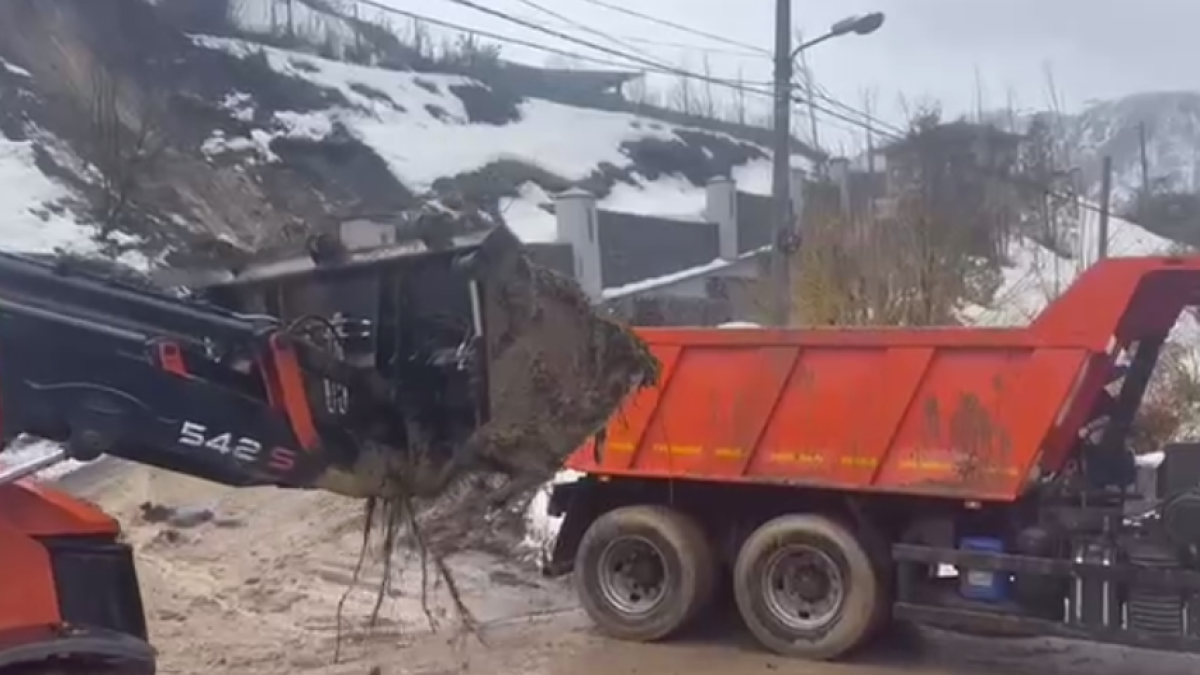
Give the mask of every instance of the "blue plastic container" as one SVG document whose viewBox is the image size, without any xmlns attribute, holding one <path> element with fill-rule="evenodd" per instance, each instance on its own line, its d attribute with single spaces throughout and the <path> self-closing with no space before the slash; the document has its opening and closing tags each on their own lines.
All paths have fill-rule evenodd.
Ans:
<svg viewBox="0 0 1200 675">
<path fill-rule="evenodd" d="M 1007 573 L 977 570 L 959 569 L 960 593 L 964 598 L 990 602 L 1000 602 L 1008 599 L 1010 579 Z M 959 545 L 960 550 L 999 553 L 1005 553 L 1002 540 L 988 537 L 967 537 L 960 540 Z"/>
</svg>

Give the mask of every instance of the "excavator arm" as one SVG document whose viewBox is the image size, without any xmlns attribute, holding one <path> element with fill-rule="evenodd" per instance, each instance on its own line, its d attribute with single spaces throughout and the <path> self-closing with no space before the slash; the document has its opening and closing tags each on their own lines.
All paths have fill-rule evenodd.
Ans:
<svg viewBox="0 0 1200 675">
<path fill-rule="evenodd" d="M 577 288 L 532 265 L 511 233 L 501 226 L 483 236 L 428 248 L 322 253 L 266 263 L 194 291 L 187 299 L 24 257 L 0 253 L 0 435 L 6 444 L 23 434 L 58 442 L 68 458 L 85 461 L 111 456 L 236 487 L 263 486 L 327 490 L 354 497 L 389 496 L 397 473 L 418 496 L 436 496 L 464 472 L 476 470 L 533 476 L 553 470 L 567 454 L 600 428 L 634 385 L 653 377 L 653 361 L 638 361 L 640 340 L 593 312 Z M 95 507 L 9 473 L 0 499 L 0 667 L 113 667 L 122 675 L 143 675 L 154 670 L 133 562 L 116 522 Z M 515 381 L 536 375 L 537 385 Z"/>
<path fill-rule="evenodd" d="M 297 357 L 298 342 L 274 319 L 240 317 L 228 311 L 187 302 L 0 253 L 0 431 L 6 444 L 23 433 L 60 442 L 64 457 L 87 462 L 108 455 L 233 486 L 311 487 L 338 459 L 336 442 L 320 438 L 307 393 L 308 377 Z M 98 668 L 124 675 L 153 674 L 156 656 L 149 643 L 132 550 L 119 540 L 119 524 L 98 509 L 51 488 L 18 479 L 44 464 L 35 461 L 0 474 L 0 665 L 0 670 L 33 668 L 35 672 Z"/>
</svg>

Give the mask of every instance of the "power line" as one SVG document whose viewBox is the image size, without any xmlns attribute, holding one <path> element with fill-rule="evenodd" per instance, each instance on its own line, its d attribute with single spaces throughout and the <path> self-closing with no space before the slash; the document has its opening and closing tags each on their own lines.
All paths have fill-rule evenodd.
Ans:
<svg viewBox="0 0 1200 675">
<path fill-rule="evenodd" d="M 512 15 L 506 12 L 481 5 L 471 0 L 445 0 L 447 1 L 546 35 L 612 56 L 626 59 L 630 61 L 661 72 L 694 79 L 724 86 L 731 86 L 730 81 L 696 73 L 666 64 L 651 58 L 647 58 L 633 54 L 624 53 L 619 50 L 571 35 Z"/>
<path fill-rule="evenodd" d="M 656 24 L 672 28 L 679 31 L 719 42 L 745 51 L 737 54 L 756 55 L 771 57 L 771 51 L 743 42 L 733 40 L 678 23 L 609 3 L 604 0 L 584 0 L 585 2 Z M 870 130 L 875 131 L 889 128 L 888 124 L 877 119 L 871 118 L 868 113 L 855 109 L 839 101 L 815 86 L 814 98 L 854 115 L 860 115 L 871 124 Z M 769 84 L 763 84 L 763 93 L 769 95 Z M 893 125 L 892 130 L 898 133 L 903 132 Z M 528 5 L 528 0 L 517 0 Z M 744 87 L 745 83 L 733 83 Z M 590 28 L 588 32 L 599 32 Z M 859 127 L 864 127 L 863 123 L 857 123 Z M 815 108 L 819 113 L 821 108 Z"/>
<path fill-rule="evenodd" d="M 609 41 L 645 58 L 653 59 L 653 56 L 630 44 L 616 37 L 574 20 L 564 15 L 546 7 L 532 0 L 516 0 L 520 3 L 575 28 Z"/>
<path fill-rule="evenodd" d="M 585 2 L 646 21 L 685 33 L 715 41 L 727 45 L 747 49 L 767 56 L 771 54 L 769 50 L 757 47 L 698 29 L 630 9 L 601 0 L 584 0 Z"/>
<path fill-rule="evenodd" d="M 720 55 L 741 59 L 763 59 L 767 54 L 761 50 L 738 42 L 739 48 L 721 48 L 696 44 L 649 38 L 624 34 L 602 32 L 573 19 L 552 11 L 545 7 L 521 0 L 515 0 L 557 19 L 559 24 L 584 31 L 622 45 L 630 50 L 652 58 L 652 56 L 627 43 L 631 43 Z M 512 15 L 530 21 L 534 20 L 518 15 Z"/>
<path fill-rule="evenodd" d="M 471 0 L 446 0 L 519 26 L 641 65 L 649 72 L 687 78 L 767 98 L 774 96 L 769 90 L 756 88 L 734 81 L 693 72 L 648 58 L 630 54 L 571 35 L 501 11 L 479 5 Z M 372 7 L 384 12 L 396 14 L 499 41 L 568 57 L 621 68 L 629 68 L 628 64 L 613 61 L 534 43 L 529 41 L 471 28 L 381 4 L 375 0 L 354 0 L 360 4 Z M 828 116 L 851 124 L 861 129 L 872 128 L 860 120 L 814 103 L 813 108 Z M 806 99 L 794 95 L 793 100 L 799 103 L 809 103 Z M 849 111 L 854 109 L 839 103 Z"/>
<path fill-rule="evenodd" d="M 772 98 L 772 92 L 725 79 L 693 72 L 595 43 L 498 10 L 482 6 L 471 0 L 445 0 L 540 33 L 644 66 L 648 72 L 671 75 L 713 84 L 745 93 Z M 473 29 L 388 6 L 373 0 L 354 0 L 360 4 L 373 7 L 377 9 L 499 41 L 574 58 L 627 68 L 627 65 L 489 32 Z M 895 128 L 874 118 L 867 113 L 828 96 L 815 96 L 848 112 L 841 112 L 793 93 L 792 102 L 808 105 L 825 115 L 879 135 L 890 140 L 901 140 L 906 136 Z M 1008 174 L 991 172 L 993 177 L 1021 187 L 1030 188 L 1043 192 L 1045 196 L 1074 201 L 1075 196 L 1062 193 L 1033 181 Z M 1099 212 L 1098 206 L 1085 202 L 1078 202 L 1085 210 Z M 585 1 L 617 9 L 600 0 Z"/>
<path fill-rule="evenodd" d="M 551 54 L 626 70 L 631 66 L 627 63 L 595 57 L 577 52 L 553 47 L 490 31 L 479 29 L 382 4 L 374 0 L 352 0 L 357 4 L 373 8 L 385 13 L 404 17 L 431 25 L 445 28 L 515 46 L 523 47 Z"/>
<path fill-rule="evenodd" d="M 694 44 L 622 35 L 621 38 L 625 41 L 673 49 L 678 49 L 728 56 L 740 59 L 764 59 L 764 53 L 747 49 L 727 49 L 702 46 Z"/>
<path fill-rule="evenodd" d="M 730 80 L 693 72 L 651 59 L 629 54 L 514 16 L 505 12 L 480 5 L 472 0 L 445 0 L 448 2 L 469 8 L 479 12 L 550 36 L 613 56 L 626 59 L 645 67 L 651 72 L 678 76 L 768 98 L 773 98 L 772 92 L 766 89 L 758 89 Z M 844 121 L 863 129 L 875 129 L 862 121 L 793 94 L 793 101 L 808 104 L 814 109 L 830 117 Z M 839 103 L 844 108 L 861 115 L 861 112 Z M 366 3 L 371 0 L 359 0 Z M 603 0 L 587 0 L 598 2 Z"/>
<path fill-rule="evenodd" d="M 750 53 L 767 57 L 771 57 L 771 52 L 765 48 L 757 47 L 748 43 L 731 39 L 658 17 L 633 10 L 601 0 L 584 0 L 585 2 L 652 23 L 735 47 Z M 814 85 L 813 97 L 849 114 L 860 116 L 866 120 L 866 124 L 857 120 L 850 122 L 861 128 L 874 132 L 890 129 L 893 133 L 904 134 L 901 129 L 873 117 L 869 113 L 855 109 L 839 101 L 818 85 Z M 834 119 L 849 121 L 843 116 L 834 115 Z M 818 106 L 812 106 L 816 112 L 826 112 Z M 771 83 L 764 83 L 763 85 L 765 94 Z"/>
</svg>

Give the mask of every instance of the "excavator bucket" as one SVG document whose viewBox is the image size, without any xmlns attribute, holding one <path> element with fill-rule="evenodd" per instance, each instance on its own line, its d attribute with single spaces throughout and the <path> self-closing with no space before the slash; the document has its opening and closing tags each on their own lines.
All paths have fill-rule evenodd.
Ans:
<svg viewBox="0 0 1200 675">
<path fill-rule="evenodd" d="M 306 255 L 248 264 L 233 277 L 205 284 L 203 294 L 212 302 L 238 312 L 275 315 L 312 349 L 320 349 L 339 365 L 335 368 L 308 367 L 308 396 L 324 438 L 329 439 L 328 464 L 313 480 L 314 487 L 359 497 L 403 496 L 434 500 L 473 476 L 504 476 L 508 493 L 548 481 L 570 453 L 603 428 L 612 413 L 635 387 L 654 383 L 658 363 L 631 330 L 603 315 L 572 280 L 532 261 L 528 251 L 508 229 L 501 226 L 432 241 L 430 237 L 355 250 L 328 239 L 311 245 Z"/>
<path fill-rule="evenodd" d="M 521 252 L 518 240 L 506 229 L 494 230 L 478 251 L 464 260 L 482 285 L 482 316 L 485 329 L 486 385 L 489 412 L 486 421 L 476 429 L 468 444 L 481 457 L 512 475 L 544 475 L 546 479 L 559 469 L 568 455 L 605 426 L 612 413 L 635 387 L 653 382 L 658 364 L 639 338 L 622 325 L 601 315 L 572 280 L 530 262 Z"/>
</svg>

